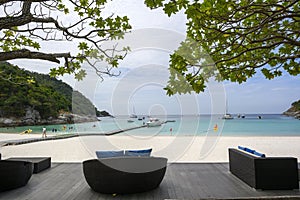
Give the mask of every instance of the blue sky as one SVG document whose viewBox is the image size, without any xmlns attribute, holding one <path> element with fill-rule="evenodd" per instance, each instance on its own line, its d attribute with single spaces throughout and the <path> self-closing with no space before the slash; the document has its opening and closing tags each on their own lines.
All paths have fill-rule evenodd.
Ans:
<svg viewBox="0 0 300 200">
<path fill-rule="evenodd" d="M 106 110 L 115 115 L 120 114 L 130 114 L 134 105 L 137 114 L 196 114 L 203 113 L 208 114 L 212 112 L 224 112 L 227 98 L 228 104 L 228 109 L 230 113 L 281 113 L 290 107 L 290 104 L 300 98 L 300 81 L 299 76 L 294 77 L 287 74 L 270 81 L 265 79 L 259 71 L 255 77 L 249 79 L 246 83 L 240 84 L 228 82 L 216 83 L 212 80 L 209 87 L 203 94 L 177 95 L 170 97 L 166 96 L 163 89 L 168 79 L 168 66 L 169 54 L 173 52 L 184 38 L 186 17 L 182 12 L 170 18 L 165 15 L 161 10 L 150 10 L 139 0 L 115 0 L 106 7 L 106 14 L 108 15 L 112 12 L 121 15 L 128 15 L 133 28 L 132 33 L 126 36 L 125 41 L 119 43 L 122 45 L 130 45 L 132 50 L 120 65 L 119 70 L 123 73 L 118 77 L 106 77 L 103 82 L 88 68 L 88 76 L 83 82 L 76 82 L 72 76 L 65 76 L 60 78 L 75 88 L 83 93 L 101 110 Z M 48 73 L 50 68 L 56 65 L 52 63 L 41 61 L 17 60 L 11 63 L 17 64 L 33 71 L 38 71 L 42 73 Z M 76 44 L 42 43 L 42 50 L 55 51 L 60 44 L 60 49 L 66 49 L 71 52 L 76 48 Z"/>
</svg>

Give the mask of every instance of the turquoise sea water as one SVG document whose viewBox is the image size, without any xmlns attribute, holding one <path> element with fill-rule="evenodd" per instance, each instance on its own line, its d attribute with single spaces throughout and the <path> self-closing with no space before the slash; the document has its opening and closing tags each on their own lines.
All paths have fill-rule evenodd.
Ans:
<svg viewBox="0 0 300 200">
<path fill-rule="evenodd" d="M 226 136 L 300 136 L 300 120 L 278 114 L 258 114 L 263 117 L 259 120 L 257 114 L 250 114 L 243 118 L 235 118 L 231 120 L 222 120 L 220 116 L 201 115 L 199 116 L 158 116 L 162 121 L 171 120 L 175 120 L 175 122 L 168 122 L 159 127 L 143 128 L 125 132 L 119 135 L 199 135 L 216 134 Z M 109 118 L 101 118 L 102 121 L 68 125 L 66 125 L 66 130 L 62 130 L 64 125 L 48 125 L 46 126 L 48 134 L 79 133 L 83 134 L 86 133 L 104 133 L 120 129 L 124 129 L 132 127 L 139 126 L 148 121 L 147 117 L 143 120 L 134 119 L 136 120 L 132 123 L 127 123 L 128 117 L 120 116 L 121 117 Z M 32 133 L 41 134 L 42 126 L 24 126 L 26 127 L 4 128 L 0 128 L 0 132 L 7 132 L 20 133 L 27 129 L 31 129 Z M 52 132 L 53 128 L 57 130 L 57 132 Z M 214 130 L 217 125 L 218 128 Z"/>
</svg>

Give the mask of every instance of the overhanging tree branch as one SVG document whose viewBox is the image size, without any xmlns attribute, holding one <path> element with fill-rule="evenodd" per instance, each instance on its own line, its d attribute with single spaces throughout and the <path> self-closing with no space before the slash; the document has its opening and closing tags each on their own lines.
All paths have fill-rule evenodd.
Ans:
<svg viewBox="0 0 300 200">
<path fill-rule="evenodd" d="M 89 59 L 107 62 L 108 68 L 117 67 L 119 60 L 122 60 L 127 53 L 128 48 L 118 50 L 114 48 L 108 48 L 104 49 L 102 44 L 104 41 L 121 39 L 126 32 L 131 28 L 128 17 L 113 16 L 113 14 L 107 17 L 102 17 L 102 11 L 106 3 L 106 0 L 101 1 L 95 0 L 80 1 L 66 0 L 61 1 L 51 0 L 30 0 L 26 1 L 4 0 L 0 0 L 0 12 L 4 13 L 0 18 L 0 31 L 1 35 L 0 48 L 0 60 L 3 61 L 21 58 L 26 59 L 40 59 L 56 63 L 60 62 L 60 58 L 64 58 L 64 65 L 50 71 L 52 76 L 61 75 L 65 73 L 74 73 L 76 78 L 81 79 L 84 74 L 81 65 L 86 62 L 94 68 L 98 75 L 109 75 L 110 70 L 106 71 L 99 70 L 97 64 L 101 62 L 87 62 Z M 52 53 L 36 51 L 41 49 L 39 42 L 42 41 L 71 41 L 78 44 L 76 53 L 72 56 L 70 52 L 63 53 Z M 67 21 L 61 16 L 72 15 L 72 20 Z"/>
<path fill-rule="evenodd" d="M 57 58 L 71 58 L 71 57 L 70 53 L 58 53 L 50 54 L 48 53 L 34 52 L 27 49 L 21 49 L 23 50 L 18 50 L 7 52 L 0 52 L 0 61 L 5 61 L 9 60 L 25 58 L 26 59 L 37 59 L 44 60 L 57 63 L 61 63 L 60 62 Z"/>
</svg>

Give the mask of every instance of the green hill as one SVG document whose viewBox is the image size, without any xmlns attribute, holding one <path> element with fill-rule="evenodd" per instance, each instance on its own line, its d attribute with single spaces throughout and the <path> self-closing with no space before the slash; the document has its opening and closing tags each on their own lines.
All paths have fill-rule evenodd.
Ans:
<svg viewBox="0 0 300 200">
<path fill-rule="evenodd" d="M 1 88 L 0 93 L 0 126 L 7 126 L 40 124 L 57 123 L 65 123 L 66 121 L 65 115 L 68 114 L 68 122 L 72 122 L 75 113 L 77 118 L 80 122 L 80 117 L 84 116 L 81 121 L 95 120 L 96 114 L 100 116 L 100 113 L 90 101 L 79 92 L 74 90 L 67 84 L 61 81 L 46 75 L 28 71 L 17 67 L 6 62 L 0 62 L 0 84 Z M 89 120 L 86 116 L 89 116 Z"/>
<path fill-rule="evenodd" d="M 291 106 L 288 110 L 283 113 L 284 114 L 288 116 L 292 116 L 298 119 L 300 119 L 300 100 L 293 102 Z"/>
</svg>

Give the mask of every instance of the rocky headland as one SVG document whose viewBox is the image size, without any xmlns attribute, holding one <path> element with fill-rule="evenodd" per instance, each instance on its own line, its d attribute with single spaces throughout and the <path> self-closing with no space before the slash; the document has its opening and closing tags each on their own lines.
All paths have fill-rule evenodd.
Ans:
<svg viewBox="0 0 300 200">
<path fill-rule="evenodd" d="M 65 113 L 60 115 L 57 117 L 50 117 L 46 119 L 41 118 L 40 113 L 32 108 L 28 108 L 27 107 L 25 116 L 21 117 L 0 117 L 0 127 L 9 127 L 39 125 L 43 125 L 64 124 L 70 124 L 79 123 L 90 122 L 94 122 L 99 120 L 96 116 L 86 115 L 81 115 L 69 113 Z"/>
<path fill-rule="evenodd" d="M 292 103 L 291 107 L 286 111 L 282 114 L 289 116 L 297 118 L 295 119 L 300 119 L 300 100 L 297 101 Z"/>
<path fill-rule="evenodd" d="M 0 62 L 0 84 L 1 88 L 0 93 L 0 127 L 8 127 L 33 125 L 64 124 L 90 122 L 97 121 L 99 117 L 111 116 L 107 111 L 98 111 L 91 101 L 78 91 L 74 91 L 72 87 L 67 84 L 48 75 L 32 72 L 25 70 L 6 62 Z"/>
</svg>

